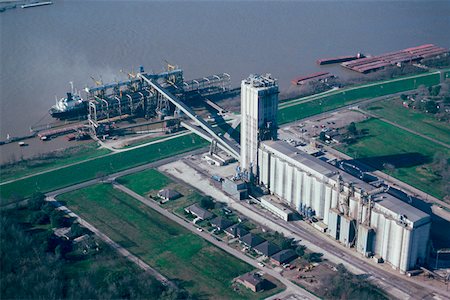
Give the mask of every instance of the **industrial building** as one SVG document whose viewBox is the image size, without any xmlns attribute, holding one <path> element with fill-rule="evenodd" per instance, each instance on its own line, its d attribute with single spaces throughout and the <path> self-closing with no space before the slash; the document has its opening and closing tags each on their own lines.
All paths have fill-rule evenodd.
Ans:
<svg viewBox="0 0 450 300">
<path fill-rule="evenodd" d="M 254 176 L 254 182 L 303 215 L 320 220 L 321 230 L 348 247 L 355 247 L 358 252 L 365 256 L 377 256 L 401 272 L 405 272 L 421 264 L 426 260 L 431 221 L 429 215 L 386 193 L 385 188 L 377 188 L 321 160 L 301 151 L 285 142 L 276 140 L 276 119 L 278 90 L 275 79 L 253 75 L 242 82 L 241 170 L 250 170 Z M 268 205 L 276 210 L 278 206 Z"/>
<path fill-rule="evenodd" d="M 278 96 L 278 88 L 277 81 L 268 74 L 263 76 L 259 75 L 250 75 L 247 79 L 242 81 L 241 86 L 241 159 L 240 163 L 242 170 L 248 172 L 249 176 L 255 175 L 257 168 L 257 151 L 259 142 L 265 140 L 277 139 L 277 124 Z"/>
</svg>

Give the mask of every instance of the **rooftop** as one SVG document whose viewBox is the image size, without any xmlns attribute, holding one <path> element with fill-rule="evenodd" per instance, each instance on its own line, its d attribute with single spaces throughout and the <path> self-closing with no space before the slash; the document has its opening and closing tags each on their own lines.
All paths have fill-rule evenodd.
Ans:
<svg viewBox="0 0 450 300">
<path fill-rule="evenodd" d="M 288 262 L 297 256 L 294 250 L 290 249 L 285 249 L 287 250 L 283 250 L 271 256 L 271 258 L 280 263 L 283 263 Z"/>
<path fill-rule="evenodd" d="M 195 204 L 185 208 L 185 210 L 190 212 L 198 217 L 202 219 L 208 219 L 213 217 L 215 215 L 210 212 L 198 206 L 199 205 L 195 203 Z"/>
<path fill-rule="evenodd" d="M 218 227 L 223 230 L 233 225 L 233 222 L 230 220 L 220 216 L 211 220 L 210 223 L 214 226 Z"/>
<path fill-rule="evenodd" d="M 271 256 L 281 250 L 278 246 L 268 241 L 266 241 L 254 247 L 254 249 L 267 256 Z"/>
<path fill-rule="evenodd" d="M 413 227 L 427 222 L 431 220 L 430 216 L 424 212 L 410 205 L 387 193 L 377 194 L 374 198 L 375 208 L 379 205 L 385 209 L 389 210 L 390 212 L 394 213 L 398 216 L 401 216 L 407 220 L 411 221 L 413 223 Z"/>
<path fill-rule="evenodd" d="M 246 282 L 254 286 L 258 285 L 259 284 L 264 281 L 264 278 L 260 277 L 253 273 L 247 273 L 237 278 L 240 280 L 244 282 Z"/>
<path fill-rule="evenodd" d="M 251 74 L 248 78 L 242 81 L 243 84 L 249 85 L 253 85 L 253 87 L 258 88 L 262 88 L 276 86 L 277 84 L 277 80 L 272 77 L 271 74 L 260 75 L 258 74 Z"/>
<path fill-rule="evenodd" d="M 241 236 L 240 240 L 244 243 L 250 247 L 254 247 L 264 242 L 265 240 L 259 236 L 251 233 L 246 234 L 248 235 L 242 236 Z"/>
<path fill-rule="evenodd" d="M 300 164 L 301 169 L 305 169 L 304 166 L 312 170 L 310 172 L 317 172 L 327 177 L 337 180 L 338 176 L 341 176 L 342 181 L 346 183 L 351 183 L 356 188 L 369 192 L 377 190 L 377 188 L 348 173 L 333 166 L 296 148 L 283 141 L 265 141 L 261 143 L 269 150 L 280 153 L 290 159 L 293 164 Z M 389 194 L 384 193 L 382 194 L 377 194 L 378 197 L 373 198 L 381 198 L 376 204 L 399 216 L 404 215 L 408 217 L 406 218 L 414 223 L 423 219 L 424 223 L 428 221 L 429 215 L 416 208 Z"/>
<path fill-rule="evenodd" d="M 158 192 L 158 196 L 167 199 L 174 199 L 179 197 L 180 195 L 177 191 L 170 189 L 163 189 Z"/>
<path fill-rule="evenodd" d="M 235 224 L 224 230 L 227 232 L 233 235 L 234 236 L 242 237 L 248 234 L 248 231 L 240 224 Z"/>
</svg>

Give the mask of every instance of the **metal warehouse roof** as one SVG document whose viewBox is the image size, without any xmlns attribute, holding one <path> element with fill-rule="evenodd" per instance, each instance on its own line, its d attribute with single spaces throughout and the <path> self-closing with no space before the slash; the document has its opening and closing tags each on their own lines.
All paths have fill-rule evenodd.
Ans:
<svg viewBox="0 0 450 300">
<path fill-rule="evenodd" d="M 337 180 L 337 176 L 341 175 L 343 181 L 352 183 L 354 187 L 361 189 L 367 192 L 376 190 L 377 188 L 348 173 L 298 149 L 283 141 L 264 141 L 261 144 L 270 151 L 280 153 L 289 158 L 302 165 L 312 169 L 325 176 Z M 407 219 L 413 222 L 415 226 L 420 225 L 416 222 L 423 223 L 428 222 L 429 215 L 393 196 L 386 193 L 377 194 L 378 197 L 383 197 L 375 203 L 399 216 L 404 214 L 407 218 Z"/>
</svg>

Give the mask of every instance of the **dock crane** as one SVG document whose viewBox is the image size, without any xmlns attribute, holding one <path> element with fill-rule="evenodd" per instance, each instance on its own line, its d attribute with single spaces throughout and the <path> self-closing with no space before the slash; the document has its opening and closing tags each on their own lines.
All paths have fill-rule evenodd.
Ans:
<svg viewBox="0 0 450 300">
<path fill-rule="evenodd" d="M 100 80 L 96 80 L 93 76 L 90 76 L 90 77 L 94 82 L 97 86 L 99 86 L 103 85 L 102 79 L 100 77 Z"/>
</svg>

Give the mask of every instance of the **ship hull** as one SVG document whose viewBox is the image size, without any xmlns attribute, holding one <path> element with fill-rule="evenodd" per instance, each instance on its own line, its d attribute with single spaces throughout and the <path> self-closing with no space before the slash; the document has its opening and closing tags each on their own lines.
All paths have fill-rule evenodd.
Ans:
<svg viewBox="0 0 450 300">
<path fill-rule="evenodd" d="M 79 118 L 86 118 L 87 116 L 87 105 L 83 103 L 80 107 L 77 107 L 70 110 L 65 111 L 61 111 L 51 110 L 49 112 L 52 117 L 58 119 L 63 120 Z"/>
</svg>

